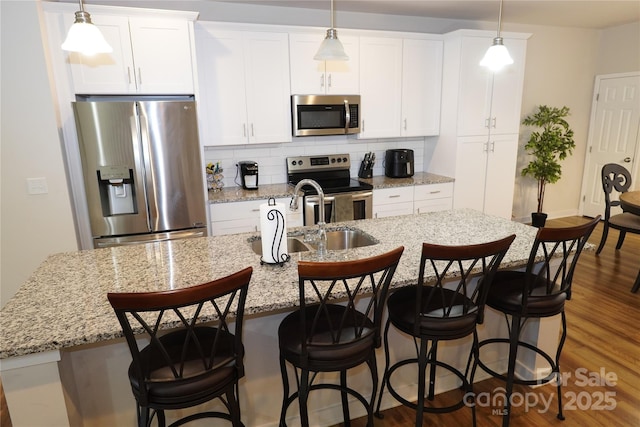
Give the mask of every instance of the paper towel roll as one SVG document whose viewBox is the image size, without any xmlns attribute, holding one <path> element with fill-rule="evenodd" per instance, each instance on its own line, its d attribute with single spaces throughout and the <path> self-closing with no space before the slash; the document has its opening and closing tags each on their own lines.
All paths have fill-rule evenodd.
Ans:
<svg viewBox="0 0 640 427">
<path fill-rule="evenodd" d="M 268 263 L 281 263 L 288 260 L 288 252 L 286 234 L 287 236 L 285 205 L 281 203 L 275 203 L 275 199 L 269 199 L 268 203 L 260 204 L 260 220 L 262 247 L 262 261 Z"/>
</svg>

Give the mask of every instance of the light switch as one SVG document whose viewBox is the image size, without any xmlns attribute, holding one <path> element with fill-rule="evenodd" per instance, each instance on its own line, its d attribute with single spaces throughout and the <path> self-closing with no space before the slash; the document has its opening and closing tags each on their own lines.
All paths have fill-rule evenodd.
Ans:
<svg viewBox="0 0 640 427">
<path fill-rule="evenodd" d="M 34 195 L 37 194 L 48 194 L 48 188 L 47 181 L 45 177 L 38 177 L 36 178 L 27 178 L 27 182 L 28 194 Z"/>
</svg>

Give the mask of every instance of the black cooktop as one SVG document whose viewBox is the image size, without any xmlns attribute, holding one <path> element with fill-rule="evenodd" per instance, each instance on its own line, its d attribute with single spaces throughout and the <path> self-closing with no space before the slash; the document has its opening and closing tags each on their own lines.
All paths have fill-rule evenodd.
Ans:
<svg viewBox="0 0 640 427">
<path fill-rule="evenodd" d="M 339 154 L 335 155 L 305 156 L 291 157 L 287 158 L 287 172 L 289 184 L 296 185 L 301 179 L 312 179 L 317 182 L 326 194 L 330 194 L 371 190 L 373 188 L 371 184 L 363 183 L 356 179 L 350 177 L 350 158 L 349 154 Z M 313 195 L 317 193 L 312 186 L 307 185 L 302 188 L 302 192 L 306 195 Z"/>
</svg>

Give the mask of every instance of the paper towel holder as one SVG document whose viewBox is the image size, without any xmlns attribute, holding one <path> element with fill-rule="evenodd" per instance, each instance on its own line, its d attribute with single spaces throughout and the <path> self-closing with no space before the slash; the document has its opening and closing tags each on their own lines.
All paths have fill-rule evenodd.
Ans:
<svg viewBox="0 0 640 427">
<path fill-rule="evenodd" d="M 271 246 L 272 259 L 280 261 L 272 262 L 265 261 L 262 256 L 260 261 L 261 265 L 267 264 L 270 265 L 278 265 L 282 266 L 291 259 L 288 253 L 281 254 L 278 258 L 278 254 L 280 250 L 280 245 L 284 242 L 285 246 L 287 244 L 286 235 L 282 240 L 282 233 L 286 233 L 284 214 L 275 208 L 269 210 L 266 217 L 268 221 L 275 222 L 276 228 Z M 276 204 L 275 198 L 271 197 L 268 200 L 268 206 L 275 206 Z"/>
</svg>

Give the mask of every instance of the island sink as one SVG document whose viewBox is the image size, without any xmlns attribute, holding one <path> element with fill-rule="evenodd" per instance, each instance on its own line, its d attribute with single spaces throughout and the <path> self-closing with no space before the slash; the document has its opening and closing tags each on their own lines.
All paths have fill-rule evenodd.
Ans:
<svg viewBox="0 0 640 427">
<path fill-rule="evenodd" d="M 361 230 L 354 228 L 348 228 L 344 229 L 327 229 L 326 234 L 327 237 L 326 250 L 341 250 L 350 249 L 373 245 L 379 243 L 375 238 Z M 308 251 L 317 249 L 317 241 L 305 241 L 304 235 L 287 236 L 288 253 L 294 253 Z M 262 242 L 260 237 L 249 241 L 253 252 L 262 256 Z"/>
<path fill-rule="evenodd" d="M 359 229 L 342 229 L 340 230 L 327 230 L 326 234 L 327 238 L 327 250 L 341 250 L 361 247 L 373 245 L 379 243 L 373 237 Z M 310 245 L 315 248 L 316 244 L 311 241 Z"/>
<path fill-rule="evenodd" d="M 302 252 L 311 250 L 310 247 L 298 238 L 294 237 L 287 237 L 288 252 L 291 253 Z M 260 237 L 255 240 L 251 241 L 251 247 L 254 253 L 262 256 L 262 241 Z"/>
</svg>

